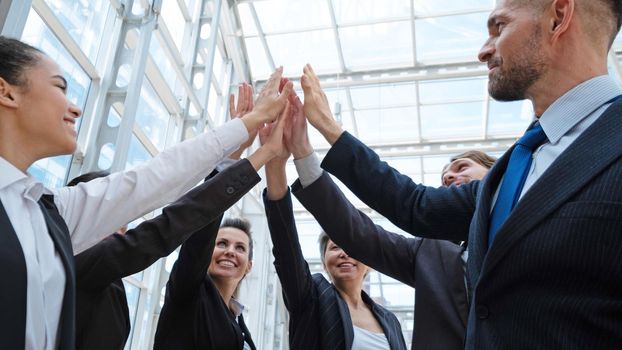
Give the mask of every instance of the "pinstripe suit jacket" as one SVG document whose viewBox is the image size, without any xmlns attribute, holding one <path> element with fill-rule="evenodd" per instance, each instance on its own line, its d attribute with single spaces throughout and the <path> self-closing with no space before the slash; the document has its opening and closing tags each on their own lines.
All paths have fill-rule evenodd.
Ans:
<svg viewBox="0 0 622 350">
<path fill-rule="evenodd" d="M 461 255 L 465 248 L 452 242 L 442 240 L 411 238 L 384 230 L 381 226 L 375 225 L 372 220 L 353 206 L 325 171 L 322 176 L 304 189 L 297 180 L 292 187 L 292 192 L 319 223 L 332 240 L 351 256 L 378 271 L 416 289 L 412 348 L 419 350 L 459 350 L 464 348 L 468 309 L 468 303 L 464 277 L 464 264 Z"/>
<path fill-rule="evenodd" d="M 466 341 L 469 349 L 622 349 L 622 103 L 616 102 L 565 151 L 555 161 L 524 195 L 498 233 L 489 251 L 487 237 L 492 198 L 508 163 L 511 149 L 500 159 L 482 182 L 472 182 L 463 186 L 435 189 L 416 184 L 379 160 L 376 154 L 347 133 L 341 136 L 324 159 L 322 166 L 342 180 L 360 198 L 404 230 L 425 237 L 463 240 L 468 238 L 460 233 L 469 232 L 468 278 L 471 301 Z"/>
<path fill-rule="evenodd" d="M 290 192 L 282 200 L 274 201 L 268 200 L 264 190 L 264 203 L 273 245 L 274 264 L 282 286 L 285 303 L 290 315 L 289 334 L 290 348 L 298 350 L 311 349 L 334 350 L 350 350 L 353 342 L 353 328 L 348 306 L 331 283 L 320 274 L 311 275 L 309 268 L 303 257 L 294 221 Z M 399 321 L 391 312 L 374 303 L 363 290 L 362 297 L 381 326 L 392 350 L 406 349 Z"/>
</svg>

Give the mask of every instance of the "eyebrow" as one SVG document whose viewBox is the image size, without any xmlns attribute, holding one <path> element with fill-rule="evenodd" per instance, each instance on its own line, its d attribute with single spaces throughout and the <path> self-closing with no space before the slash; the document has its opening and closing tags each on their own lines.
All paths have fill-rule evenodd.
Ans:
<svg viewBox="0 0 622 350">
<path fill-rule="evenodd" d="M 65 86 L 68 86 L 68 82 L 67 81 L 63 76 L 59 75 L 55 75 L 51 77 L 54 78 L 61 80 L 63 82 Z"/>
</svg>

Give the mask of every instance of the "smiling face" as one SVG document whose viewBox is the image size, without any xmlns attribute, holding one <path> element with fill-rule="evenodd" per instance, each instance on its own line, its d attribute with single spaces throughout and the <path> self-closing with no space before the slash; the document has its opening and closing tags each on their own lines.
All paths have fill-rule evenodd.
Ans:
<svg viewBox="0 0 622 350">
<path fill-rule="evenodd" d="M 482 180 L 487 173 L 489 169 L 469 158 L 460 158 L 453 161 L 443 170 L 442 181 L 443 186 L 447 186 L 454 185 L 459 186 L 474 180 Z"/>
<path fill-rule="evenodd" d="M 9 130 L 16 146 L 28 161 L 32 162 L 45 157 L 72 153 L 76 148 L 76 131 L 75 126 L 76 118 L 80 117 L 81 113 L 80 109 L 68 100 L 66 96 L 67 83 L 58 65 L 47 56 L 39 54 L 39 60 L 34 66 L 25 70 L 24 75 L 25 86 L 13 86 L 7 100 L 14 102 L 10 107 L 13 116 L 6 118 L 7 126 L 5 130 Z"/>
<path fill-rule="evenodd" d="M 249 259 L 249 236 L 243 231 L 239 229 L 231 227 L 223 227 L 219 229 L 214 250 L 209 268 L 208 273 L 212 279 L 228 279 L 232 280 L 237 284 L 251 269 L 253 263 Z"/>
<path fill-rule="evenodd" d="M 328 240 L 324 254 L 323 264 L 324 268 L 331 277 L 332 281 L 337 284 L 348 281 L 354 281 L 361 284 L 366 274 L 369 270 L 369 267 L 358 261 L 349 257 L 344 251 L 331 240 Z"/>
<path fill-rule="evenodd" d="M 531 87 L 542 78 L 547 68 L 546 60 L 543 51 L 543 37 L 541 24 L 536 14 L 537 10 L 530 4 L 515 5 L 512 1 L 500 0 L 490 16 L 488 22 L 489 37 L 479 53 L 479 61 L 487 63 L 489 70 L 489 80 L 488 87 L 490 95 L 495 99 L 501 101 L 513 101 L 529 98 Z"/>
</svg>

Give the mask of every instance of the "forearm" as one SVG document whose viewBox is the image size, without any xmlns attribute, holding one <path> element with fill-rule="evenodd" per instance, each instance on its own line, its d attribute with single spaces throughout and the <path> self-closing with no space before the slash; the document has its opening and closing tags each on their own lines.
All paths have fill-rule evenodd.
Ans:
<svg viewBox="0 0 622 350">
<path fill-rule="evenodd" d="M 288 160 L 274 159 L 266 165 L 267 198 L 272 201 L 281 200 L 287 193 L 288 189 L 285 165 Z"/>
<path fill-rule="evenodd" d="M 297 181 L 292 187 L 292 192 L 306 209 L 311 213 L 331 239 L 350 256 L 359 261 L 410 286 L 414 286 L 414 262 L 421 242 L 420 238 L 409 238 L 384 230 L 381 226 L 375 225 L 371 219 L 352 205 L 326 172 L 319 179 L 309 186 L 304 188 Z"/>
<path fill-rule="evenodd" d="M 311 292 L 312 278 L 307 264 L 303 256 L 299 241 L 292 210 L 291 198 L 288 193 L 281 199 L 277 201 L 272 201 L 267 198 L 266 190 L 263 197 L 271 238 L 273 245 L 274 264 L 282 286 L 287 307 L 290 312 L 304 307 L 305 303 L 309 300 L 309 296 Z"/>
</svg>

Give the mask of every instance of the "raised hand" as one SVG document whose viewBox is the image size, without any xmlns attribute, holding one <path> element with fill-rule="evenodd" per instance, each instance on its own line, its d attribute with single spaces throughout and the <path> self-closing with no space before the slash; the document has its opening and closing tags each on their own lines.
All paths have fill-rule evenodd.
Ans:
<svg viewBox="0 0 622 350">
<path fill-rule="evenodd" d="M 300 99 L 297 95 L 295 91 L 293 91 L 289 98 L 290 109 L 289 111 L 290 115 L 289 120 L 284 131 L 284 141 L 287 148 L 293 155 L 295 159 L 301 159 L 313 153 L 313 148 L 310 143 L 308 136 L 307 125 L 307 121 L 304 114 L 304 107 Z"/>
<path fill-rule="evenodd" d="M 279 115 L 285 107 L 289 95 L 293 89 L 293 84 L 289 81 L 282 89 L 282 91 L 279 95 L 279 90 L 283 69 L 281 66 L 272 74 L 270 78 L 263 87 L 255 103 L 255 107 L 252 112 L 257 112 L 264 121 L 266 123 L 276 120 Z"/>
<path fill-rule="evenodd" d="M 290 119 L 291 115 L 290 108 L 291 110 L 291 104 L 287 103 L 285 108 L 278 119 L 278 120 L 268 124 L 259 131 L 260 144 L 277 160 L 286 162 L 290 155 L 289 151 L 285 146 L 283 137 L 284 135 L 284 130 L 289 129 L 291 121 Z"/>
<path fill-rule="evenodd" d="M 253 102 L 253 87 L 244 81 L 243 83 L 239 85 L 237 107 L 235 104 L 235 97 L 232 93 L 229 98 L 229 108 L 231 119 L 240 118 L 252 111 L 254 105 Z M 240 145 L 239 149 L 230 155 L 230 159 L 239 159 L 244 151 L 246 149 L 252 145 L 257 135 L 258 129 L 259 128 L 249 131 L 249 137 L 247 141 Z"/>
<path fill-rule="evenodd" d="M 336 141 L 343 131 L 339 125 L 334 119 L 330 110 L 328 100 L 320 85 L 320 82 L 309 63 L 303 69 L 303 74 L 301 78 L 301 83 L 304 93 L 304 103 L 303 110 L 309 121 L 326 139 L 331 145 Z"/>
<path fill-rule="evenodd" d="M 254 105 L 253 100 L 253 89 L 251 85 L 245 82 L 239 85 L 238 94 L 238 102 L 236 107 L 235 102 L 235 97 L 232 93 L 229 98 L 229 108 L 230 114 L 232 119 L 244 116 L 246 114 L 252 110 Z"/>
</svg>

